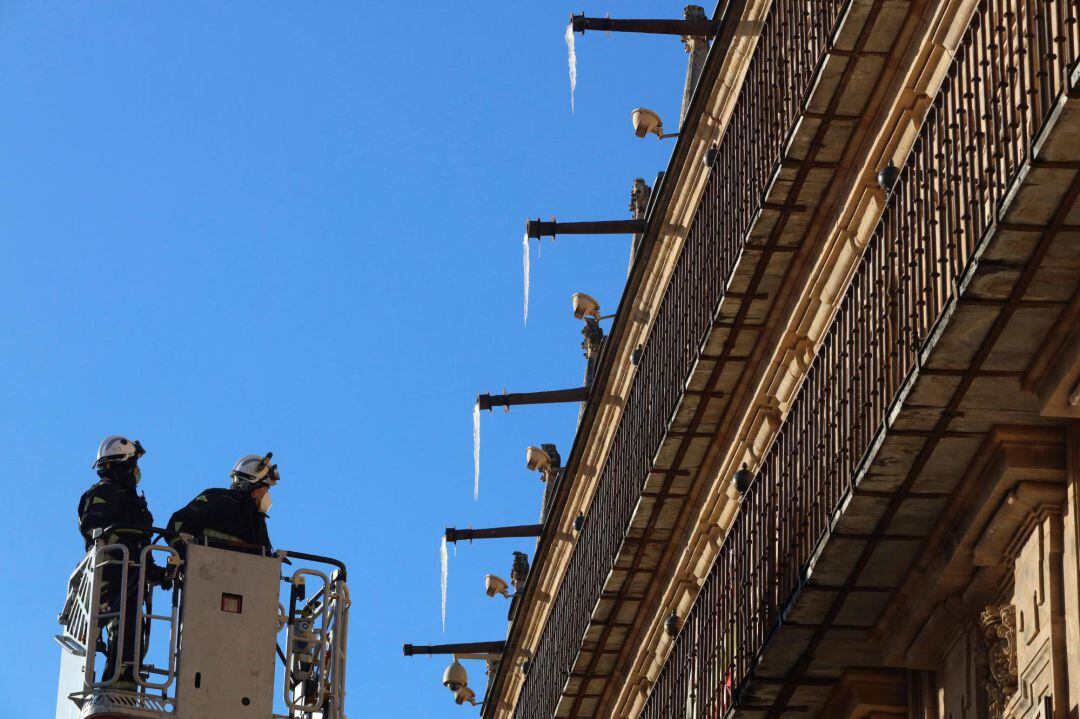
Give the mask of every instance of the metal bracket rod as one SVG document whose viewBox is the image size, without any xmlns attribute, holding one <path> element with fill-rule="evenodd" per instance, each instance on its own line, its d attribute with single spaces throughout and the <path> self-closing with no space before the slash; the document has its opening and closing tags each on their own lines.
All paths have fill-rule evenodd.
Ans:
<svg viewBox="0 0 1080 719">
<path fill-rule="evenodd" d="M 580 234 L 639 234 L 645 231 L 646 221 L 641 219 L 575 222 L 542 221 L 538 219 L 526 221 L 526 233 L 528 237 L 538 239 L 545 236 L 555 237 L 557 235 Z"/>
<path fill-rule="evenodd" d="M 502 654 L 506 643 L 503 639 L 499 641 L 432 645 L 421 645 L 403 644 L 403 656 L 446 654 Z"/>
<path fill-rule="evenodd" d="M 525 393 L 512 393 L 499 395 L 481 394 L 477 395 L 477 404 L 481 410 L 490 410 L 496 406 L 502 406 L 509 407 L 515 405 L 561 403 L 582 402 L 587 400 L 589 391 L 587 387 L 575 387 L 577 388 Z"/>
<path fill-rule="evenodd" d="M 613 32 L 624 32 L 683 36 L 710 37 L 716 33 L 716 23 L 710 20 L 631 19 L 588 18 L 583 13 L 571 15 L 572 31 L 584 34 L 586 30 Z"/>
<path fill-rule="evenodd" d="M 542 534 L 543 524 L 534 524 L 478 529 L 466 529 L 446 528 L 445 533 L 446 542 L 469 541 L 476 539 L 503 538 L 538 537 Z"/>
</svg>

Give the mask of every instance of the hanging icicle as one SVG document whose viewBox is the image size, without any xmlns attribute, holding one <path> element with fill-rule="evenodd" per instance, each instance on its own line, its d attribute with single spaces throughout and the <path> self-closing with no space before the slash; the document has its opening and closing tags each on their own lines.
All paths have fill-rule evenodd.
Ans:
<svg viewBox="0 0 1080 719">
<path fill-rule="evenodd" d="M 474 470 L 474 500 L 478 502 L 479 488 L 480 466 L 480 411 L 479 403 L 475 403 L 473 413 L 473 448 Z"/>
<path fill-rule="evenodd" d="M 448 572 L 448 553 L 445 535 L 442 538 L 440 546 L 441 572 L 441 618 L 442 632 L 445 633 L 447 596 Z"/>
<path fill-rule="evenodd" d="M 572 115 L 574 112 L 574 95 L 576 86 L 577 74 L 577 69 L 575 45 L 575 41 L 572 23 L 566 27 L 565 39 L 568 50 L 569 75 L 571 107 Z"/>
<path fill-rule="evenodd" d="M 523 242 L 523 269 L 524 291 L 524 323 L 527 327 L 529 305 L 530 283 L 530 260 L 529 237 L 526 232 Z"/>
</svg>

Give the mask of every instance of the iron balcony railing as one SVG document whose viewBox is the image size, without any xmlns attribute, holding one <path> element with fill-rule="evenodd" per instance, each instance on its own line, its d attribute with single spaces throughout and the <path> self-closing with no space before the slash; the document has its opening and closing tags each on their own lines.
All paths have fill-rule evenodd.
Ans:
<svg viewBox="0 0 1080 719">
<path fill-rule="evenodd" d="M 764 25 L 730 124 L 719 146 L 716 164 L 638 364 L 638 370 L 599 481 L 593 503 L 543 630 L 513 716 L 538 719 L 552 717 L 600 594 L 624 538 L 655 455 L 682 396 L 685 382 L 694 366 L 756 214 L 762 207 L 764 194 L 827 50 L 828 40 L 846 2 L 842 0 L 776 0 Z"/>
<path fill-rule="evenodd" d="M 783 607 L 799 588 L 801 574 L 865 460 L 888 412 L 915 366 L 918 352 L 953 298 L 977 243 L 993 222 L 1007 191 L 1031 156 L 1033 140 L 1067 86 L 1069 74 L 1080 51 L 1076 0 L 982 0 L 903 168 L 852 282 L 783 426 L 765 458 L 646 704 L 641 716 L 646 719 L 722 716 L 747 680 L 768 634 L 778 626 Z M 722 234 L 712 239 L 719 246 L 731 240 Z"/>
</svg>

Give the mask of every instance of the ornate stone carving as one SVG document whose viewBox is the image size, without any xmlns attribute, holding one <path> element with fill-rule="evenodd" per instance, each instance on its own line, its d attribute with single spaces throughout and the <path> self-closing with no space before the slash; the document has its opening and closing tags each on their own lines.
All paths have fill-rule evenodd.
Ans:
<svg viewBox="0 0 1080 719">
<path fill-rule="evenodd" d="M 645 216 L 652 190 L 643 178 L 636 178 L 633 183 L 629 208 L 631 214 L 634 219 L 643 219 Z"/>
<path fill-rule="evenodd" d="M 581 344 L 586 361 L 585 385 L 591 387 L 596 372 L 597 364 L 604 340 L 604 333 L 597 319 L 590 317 L 585 317 L 585 324 L 582 330 L 583 340 Z"/>
<path fill-rule="evenodd" d="M 588 359 L 593 359 L 598 356 L 604 339 L 604 332 L 597 319 L 590 317 L 586 317 L 584 325 L 582 329 L 583 340 L 581 344 L 584 356 Z"/>
<path fill-rule="evenodd" d="M 680 115 L 680 124 L 685 119 L 693 93 L 704 67 L 710 44 L 708 37 L 699 37 L 683 36 L 682 39 L 685 51 L 689 54 L 688 64 Z M 684 11 L 685 20 L 704 21 L 708 19 L 703 7 L 694 5 L 687 5 Z"/>
<path fill-rule="evenodd" d="M 988 605 L 980 616 L 980 620 L 987 646 L 988 669 L 991 677 L 986 686 L 989 702 L 989 714 L 995 719 L 1003 719 L 1006 705 L 1017 689 L 1018 679 L 1016 644 L 1017 635 L 1016 631 L 1015 610 L 1011 604 Z"/>
<path fill-rule="evenodd" d="M 701 21 L 706 21 L 708 17 L 703 7 L 695 5 L 687 5 L 684 9 L 684 17 L 686 20 Z M 685 50 L 688 54 L 692 52 L 692 41 L 699 39 L 704 39 L 688 36 L 682 36 L 681 39 Z"/>
</svg>

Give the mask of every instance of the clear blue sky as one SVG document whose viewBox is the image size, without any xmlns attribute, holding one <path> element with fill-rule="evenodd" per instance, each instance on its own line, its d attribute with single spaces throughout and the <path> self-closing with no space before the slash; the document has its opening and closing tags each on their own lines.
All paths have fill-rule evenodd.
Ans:
<svg viewBox="0 0 1080 719">
<path fill-rule="evenodd" d="M 552 440 L 569 453 L 576 407 L 521 408 L 484 416 L 480 502 L 472 501 L 471 405 L 476 392 L 570 387 L 581 381 L 580 324 L 570 316 L 570 293 L 587 291 L 613 312 L 625 281 L 629 237 L 563 238 L 535 253 L 529 327 L 522 326 L 521 238 L 524 218 L 626 219 L 631 179 L 664 170 L 672 143 L 633 137 L 629 114 L 634 105 L 652 106 L 675 130 L 686 56 L 677 37 L 579 36 L 576 114 L 570 112 L 564 27 L 571 9 L 593 15 L 681 17 L 683 2 L 486 3 L 7 1 L 0 5 L 0 293 L 4 316 L 0 384 L 4 518 L 0 526 L 4 664 L 26 668 L 18 700 L 26 716 L 52 716 L 59 649 L 52 639 L 67 577 L 82 549 L 74 522 L 77 497 L 96 478 L 88 466 L 103 435 L 124 432 L 147 446 L 142 487 L 159 522 L 206 486 L 221 485 L 238 455 L 273 450 L 283 472 L 269 526 L 276 546 L 339 556 L 350 565 L 354 598 L 349 675 L 351 716 L 470 716 L 439 683 L 445 660 L 401 657 L 400 644 L 504 638 L 506 601 L 483 596 L 484 573 L 508 574 L 513 549 L 533 550 L 531 540 L 465 544 L 451 560 L 447 629 L 440 631 L 438 543 L 443 527 L 536 522 L 542 486 L 523 465 L 526 445 Z M 473 685 L 482 690 L 482 666 L 472 665 Z"/>
</svg>

